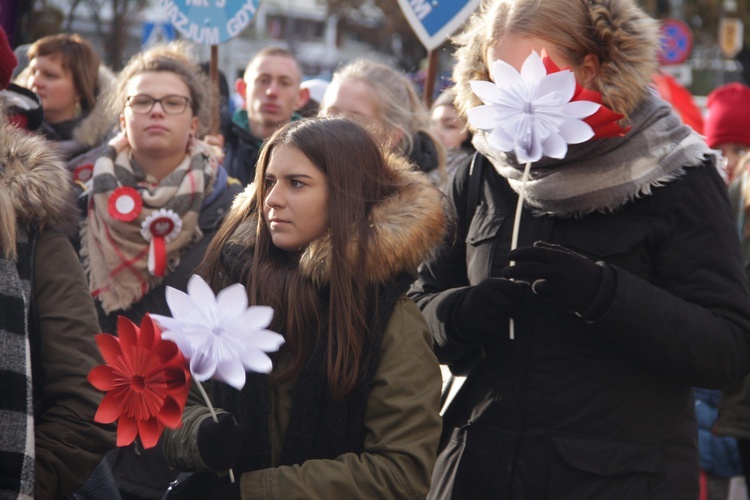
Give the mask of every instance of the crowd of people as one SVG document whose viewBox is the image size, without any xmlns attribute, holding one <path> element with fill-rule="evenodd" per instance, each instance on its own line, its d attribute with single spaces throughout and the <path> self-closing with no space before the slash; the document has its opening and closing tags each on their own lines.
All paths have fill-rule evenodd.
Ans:
<svg viewBox="0 0 750 500">
<path fill-rule="evenodd" d="M 687 124 L 655 87 L 659 26 L 632 0 L 485 0 L 453 38 L 456 51 L 451 85 L 428 107 L 405 73 L 363 58 L 341 64 L 329 81 L 308 80 L 291 50 L 274 44 L 252 55 L 234 89 L 244 105 L 230 112 L 225 80 L 221 128 L 209 131 L 215 96 L 205 70 L 188 43 L 174 42 L 143 49 L 115 73 L 107 68 L 90 42 L 73 33 L 40 38 L 28 48 L 27 65 L 11 78 L 18 61 L 3 31 L 0 37 L 0 498 L 84 500 L 333 498 L 526 499 L 739 499 L 733 478 L 750 476 L 750 124 L 750 86 L 725 84 L 708 95 L 705 122 Z M 268 374 L 249 373 L 241 390 L 219 379 L 192 386 L 178 429 L 165 429 L 156 447 L 116 446 L 116 425 L 94 422 L 103 396 L 86 378 L 103 360 L 94 335 L 117 332 L 122 317 L 138 325 L 148 314 L 169 316 L 168 289 L 185 290 L 196 273 L 215 291 L 242 284 L 249 304 L 273 307 L 270 329 L 285 337 Z M 569 143 L 565 152 L 526 162 L 520 140 L 475 120 L 489 89 L 524 71 L 532 54 L 575 79 L 577 96 L 594 96 L 613 122 L 608 133 Z M 441 370 L 461 382 L 446 399 Z M 528 119 L 534 106 L 522 103 Z"/>
</svg>

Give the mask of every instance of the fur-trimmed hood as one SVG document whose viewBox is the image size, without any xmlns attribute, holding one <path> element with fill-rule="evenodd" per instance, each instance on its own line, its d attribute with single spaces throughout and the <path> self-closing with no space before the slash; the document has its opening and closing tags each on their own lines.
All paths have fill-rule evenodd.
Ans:
<svg viewBox="0 0 750 500">
<path fill-rule="evenodd" d="M 442 194 L 424 173 L 416 171 L 406 160 L 398 160 L 396 166 L 403 188 L 374 207 L 370 216 L 370 242 L 365 261 L 365 265 L 360 274 L 361 278 L 368 284 L 382 283 L 396 275 L 404 272 L 415 273 L 418 265 L 443 242 L 447 220 L 446 212 Z M 311 279 L 319 286 L 329 283 L 332 263 L 332 245 L 331 236 L 328 232 L 307 246 L 300 258 L 300 270 L 304 276 Z M 243 222 L 229 241 L 230 245 L 251 250 L 255 247 L 257 218 L 253 217 Z M 248 203 L 247 197 L 254 196 L 254 185 L 250 184 L 235 200 L 233 210 Z"/>
<path fill-rule="evenodd" d="M 69 172 L 60 156 L 49 147 L 49 143 L 38 135 L 28 133 L 11 125 L 3 125 L 0 135 L 0 227 L 10 227 L 6 224 L 18 224 L 25 227 L 41 230 L 51 227 L 57 227 L 69 233 L 75 225 L 77 216 L 72 183 Z"/>
</svg>

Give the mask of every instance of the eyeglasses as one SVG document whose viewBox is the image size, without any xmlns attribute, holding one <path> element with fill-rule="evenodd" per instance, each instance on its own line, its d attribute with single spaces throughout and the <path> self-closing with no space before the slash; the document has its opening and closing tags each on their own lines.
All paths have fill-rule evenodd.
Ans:
<svg viewBox="0 0 750 500">
<path fill-rule="evenodd" d="M 165 113 L 174 115 L 183 113 L 191 101 L 188 97 L 177 95 L 168 95 L 158 99 L 148 95 L 135 95 L 127 98 L 125 106 L 130 107 L 135 114 L 145 114 L 150 113 L 155 103 L 159 103 Z"/>
</svg>

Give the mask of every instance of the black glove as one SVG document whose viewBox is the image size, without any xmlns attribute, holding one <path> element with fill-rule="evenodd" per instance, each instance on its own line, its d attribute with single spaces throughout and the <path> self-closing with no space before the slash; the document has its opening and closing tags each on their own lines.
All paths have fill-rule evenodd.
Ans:
<svg viewBox="0 0 750 500">
<path fill-rule="evenodd" d="M 475 341 L 507 331 L 509 318 L 515 316 L 523 304 L 528 287 L 505 279 L 492 277 L 484 280 L 478 284 L 469 288 L 454 308 L 453 321 L 454 327 L 466 341 Z"/>
<path fill-rule="evenodd" d="M 597 317 L 604 313 L 613 300 L 615 289 L 614 272 L 607 265 L 600 265 L 587 258 L 563 246 L 537 241 L 534 246 L 515 249 L 508 254 L 509 260 L 515 261 L 515 265 L 506 267 L 502 274 L 507 278 L 531 284 L 533 292 L 540 297 L 545 304 L 556 309 L 578 313 L 588 319 Z"/>
<path fill-rule="evenodd" d="M 236 476 L 234 483 L 231 483 L 228 476 L 213 478 L 207 485 L 207 490 L 208 494 L 206 498 L 209 500 L 241 500 L 240 482 L 240 478 Z"/>
<path fill-rule="evenodd" d="M 218 416 L 218 423 L 211 418 L 206 418 L 199 426 L 197 438 L 198 451 L 205 464 L 214 471 L 226 471 L 235 464 L 243 447 L 246 430 L 245 424 L 236 424 L 231 414 L 224 413 Z"/>
</svg>

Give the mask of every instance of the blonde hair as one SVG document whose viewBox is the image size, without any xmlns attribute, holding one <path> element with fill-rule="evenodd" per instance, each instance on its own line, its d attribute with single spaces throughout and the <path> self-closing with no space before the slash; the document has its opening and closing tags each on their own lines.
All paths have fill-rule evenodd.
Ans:
<svg viewBox="0 0 750 500">
<path fill-rule="evenodd" d="M 386 65 L 363 59 L 353 61 L 339 69 L 333 75 L 332 82 L 352 78 L 362 81 L 371 89 L 384 131 L 390 135 L 397 130 L 402 132 L 399 146 L 400 152 L 407 156 L 413 151 L 413 137 L 416 133 L 421 132 L 429 136 L 435 145 L 439 158 L 438 168 L 443 176 L 445 168 L 445 153 L 440 143 L 430 131 L 430 115 L 429 111 L 418 95 L 411 81 L 403 74 Z"/>
<path fill-rule="evenodd" d="M 212 92 L 210 92 L 210 82 L 190 53 L 190 46 L 183 42 L 172 42 L 168 44 L 158 45 L 133 56 L 118 76 L 109 103 L 112 112 L 119 115 L 125 107 L 128 83 L 133 77 L 146 72 L 170 72 L 175 74 L 185 83 L 189 90 L 193 115 L 199 118 L 199 135 L 205 134 L 210 123 L 210 112 L 212 104 Z"/>
<path fill-rule="evenodd" d="M 469 20 L 464 30 L 455 37 L 454 41 L 458 46 L 453 76 L 457 92 L 456 107 L 463 116 L 467 110 L 482 103 L 470 89 L 469 80 L 490 80 L 486 57 L 487 49 L 508 35 L 540 38 L 554 44 L 575 67 L 581 65 L 587 55 L 592 54 L 599 60 L 599 71 L 593 83 L 594 89 L 602 93 L 604 105 L 628 117 L 647 94 L 652 75 L 657 67 L 657 53 L 659 45 L 658 23 L 644 12 L 631 0 L 484 0 L 480 8 Z"/>
</svg>

